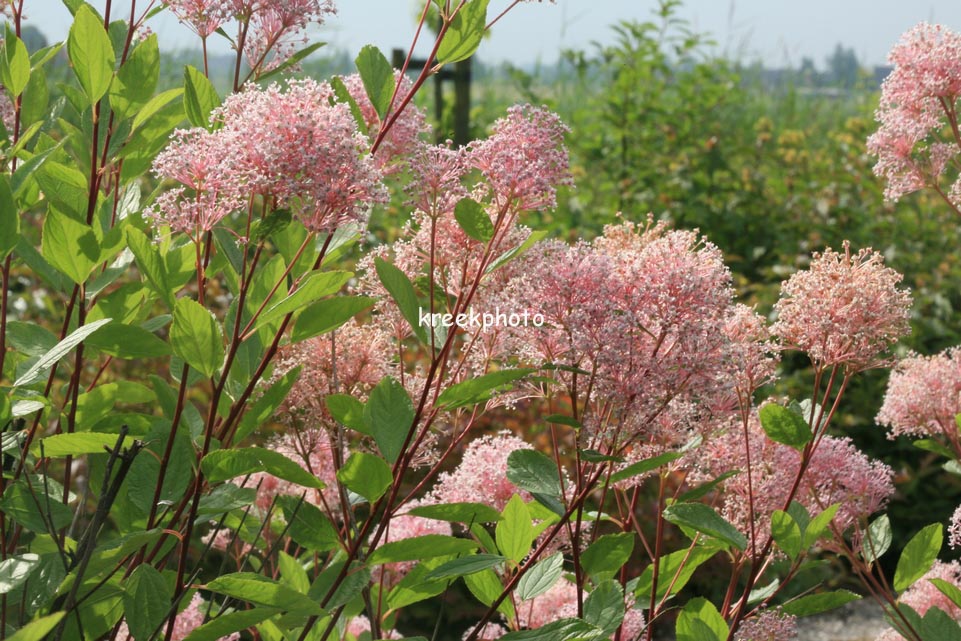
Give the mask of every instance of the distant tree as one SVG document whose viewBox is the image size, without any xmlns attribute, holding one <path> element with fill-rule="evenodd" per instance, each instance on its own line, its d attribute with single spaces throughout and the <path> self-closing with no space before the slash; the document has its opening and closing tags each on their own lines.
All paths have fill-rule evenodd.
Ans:
<svg viewBox="0 0 961 641">
<path fill-rule="evenodd" d="M 48 46 L 49 42 L 40 29 L 33 25 L 25 25 L 22 30 L 21 37 L 29 52 L 33 53 L 43 48 Z"/>
<path fill-rule="evenodd" d="M 849 88 L 856 86 L 860 75 L 860 64 L 854 50 L 843 46 L 839 43 L 832 54 L 827 59 L 827 79 L 829 84 L 840 87 Z"/>
</svg>

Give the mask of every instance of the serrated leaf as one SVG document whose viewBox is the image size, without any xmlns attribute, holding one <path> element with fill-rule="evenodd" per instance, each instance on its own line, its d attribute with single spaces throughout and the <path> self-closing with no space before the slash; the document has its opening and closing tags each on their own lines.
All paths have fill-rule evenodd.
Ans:
<svg viewBox="0 0 961 641">
<path fill-rule="evenodd" d="M 206 377 L 212 377 L 220 368 L 223 363 L 225 354 L 222 329 L 215 316 L 200 304 L 188 298 L 180 298 L 176 302 L 173 312 L 173 321 L 170 331 L 170 340 L 174 353 Z"/>
<path fill-rule="evenodd" d="M 88 100 L 88 105 L 93 105 L 101 99 L 110 87 L 115 61 L 114 51 L 107 33 L 102 22 L 89 5 L 83 4 L 77 11 L 68 35 L 67 46 L 68 56 L 74 72 Z"/>
<path fill-rule="evenodd" d="M 419 506 L 408 511 L 408 514 L 431 519 L 469 524 L 496 522 L 502 518 L 500 513 L 489 506 L 483 504 L 462 502 Z"/>
<path fill-rule="evenodd" d="M 277 501 L 289 526 L 287 532 L 288 536 L 304 548 L 314 552 L 324 552 L 336 549 L 340 544 L 340 539 L 336 530 L 326 515 L 317 507 L 298 497 L 286 495 L 277 496 Z"/>
<path fill-rule="evenodd" d="M 932 566 L 941 548 L 943 541 L 943 529 L 941 524 L 935 523 L 927 526 L 914 535 L 904 548 L 898 562 L 894 577 L 893 586 L 896 591 L 901 592 L 907 589 L 925 574 Z"/>
<path fill-rule="evenodd" d="M 886 514 L 882 514 L 871 523 L 868 528 L 863 539 L 861 549 L 861 555 L 865 562 L 869 564 L 874 562 L 888 550 L 893 540 L 893 535 L 889 519 Z"/>
<path fill-rule="evenodd" d="M 503 564 L 506 560 L 504 556 L 483 553 L 465 556 L 445 562 L 429 572 L 423 579 L 427 582 L 460 577 L 476 573 Z"/>
<path fill-rule="evenodd" d="M 532 599 L 548 591 L 562 575 L 564 558 L 562 554 L 559 552 L 539 561 L 522 576 L 517 587 L 517 597 L 524 601 Z"/>
<path fill-rule="evenodd" d="M 813 436 L 809 426 L 802 416 L 784 407 L 770 402 L 759 410 L 759 415 L 762 427 L 769 438 L 774 441 L 788 446 L 800 451 L 812 440 Z"/>
<path fill-rule="evenodd" d="M 605 534 L 595 540 L 582 554 L 580 561 L 583 568 L 589 575 L 597 581 L 602 581 L 613 577 L 618 570 L 629 560 L 634 548 L 635 537 L 632 533 Z"/>
<path fill-rule="evenodd" d="M 372 566 L 390 563 L 412 561 L 420 561 L 425 559 L 469 553 L 477 549 L 477 543 L 471 540 L 436 534 L 430 534 L 387 543 L 375 549 L 368 558 L 368 565 Z"/>
<path fill-rule="evenodd" d="M 838 590 L 836 591 L 807 595 L 785 603 L 781 608 L 784 614 L 800 617 L 808 616 L 831 610 L 853 601 L 861 599 L 859 595 L 846 590 Z"/>
<path fill-rule="evenodd" d="M 256 607 L 249 610 L 239 610 L 223 614 L 191 631 L 189 635 L 185 637 L 185 641 L 219 641 L 235 633 L 244 631 L 278 614 L 282 610 L 275 608 L 268 608 Z"/>
<path fill-rule="evenodd" d="M 585 621 L 601 629 L 605 635 L 613 635 L 621 624 L 626 614 L 623 591 L 619 583 L 613 580 L 607 580 L 597 585 L 589 594 L 583 605 L 583 617 Z"/>
<path fill-rule="evenodd" d="M 675 524 L 689 527 L 708 536 L 716 538 L 737 548 L 742 551 L 746 549 L 747 541 L 744 535 L 709 506 L 698 503 L 679 503 L 667 507 L 663 513 L 665 520 Z"/>
<path fill-rule="evenodd" d="M 841 504 L 833 504 L 811 519 L 803 531 L 802 548 L 808 548 L 828 533 L 830 524 L 834 518 Z"/>
<path fill-rule="evenodd" d="M 170 345 L 152 333 L 140 327 L 118 323 L 112 323 L 102 331 L 96 333 L 87 340 L 87 346 L 115 357 L 125 359 L 157 358 L 169 355 L 172 351 Z"/>
<path fill-rule="evenodd" d="M 489 216 L 481 205 L 471 197 L 465 197 L 456 204 L 454 213 L 456 221 L 467 236 L 474 240 L 485 243 L 490 241 L 494 233 L 494 228 Z"/>
<path fill-rule="evenodd" d="M 20 555 L 12 556 L 0 562 L 0 594 L 6 594 L 12 591 L 24 583 L 30 577 L 31 573 L 39 567 L 41 560 L 39 555 L 30 553 Z"/>
<path fill-rule="evenodd" d="M 356 65 L 366 92 L 369 99 L 381 122 L 385 118 L 394 90 L 394 78 L 393 69 L 390 63 L 377 47 L 370 45 L 365 45 L 361 50 L 355 60 Z"/>
<path fill-rule="evenodd" d="M 725 641 L 728 636 L 729 629 L 724 619 L 713 604 L 708 600 L 699 597 L 690 600 L 685 606 L 678 617 L 676 627 L 676 635 L 677 641 Z"/>
<path fill-rule="evenodd" d="M 413 423 L 415 414 L 413 404 L 405 388 L 393 377 L 387 376 L 382 379 L 370 394 L 364 410 L 364 420 L 380 451 L 389 463 L 393 464 L 399 457 Z"/>
<path fill-rule="evenodd" d="M 221 576 L 206 584 L 206 589 L 210 591 L 228 596 L 257 605 L 312 615 L 322 615 L 325 611 L 311 598 L 275 581 L 258 574 L 252 573 L 238 572 Z"/>
<path fill-rule="evenodd" d="M 326 485 L 320 480 L 295 462 L 278 452 L 257 447 L 246 447 L 241 449 L 212 451 L 201 460 L 201 468 L 207 480 L 213 482 L 224 481 L 256 472 L 264 472 L 307 488 L 323 489 Z"/>
<path fill-rule="evenodd" d="M 6 637 L 6 641 L 43 641 L 52 630 L 59 624 L 61 620 L 66 614 L 66 612 L 56 612 L 56 613 L 39 618 L 28 623 L 21 629 Z"/>
<path fill-rule="evenodd" d="M 511 383 L 527 376 L 536 371 L 532 369 L 510 369 L 493 372 L 452 385 L 444 390 L 438 397 L 436 406 L 447 410 L 483 403 L 490 399 L 494 393 L 503 389 Z"/>
<path fill-rule="evenodd" d="M 147 564 L 140 564 L 124 582 L 123 601 L 126 621 L 131 634 L 136 641 L 146 641 L 166 618 L 170 605 L 171 594 L 166 581 L 158 570 Z"/>
<path fill-rule="evenodd" d="M 615 484 L 633 477 L 647 473 L 681 457 L 684 454 L 677 452 L 668 452 L 663 454 L 636 462 L 618 471 L 611 475 L 610 480 L 611 484 Z"/>
<path fill-rule="evenodd" d="M 423 344 L 429 344 L 425 327 L 420 324 L 420 306 L 412 284 L 404 272 L 392 264 L 379 257 L 375 259 L 375 269 L 379 279 L 391 296 L 403 316 L 409 324 L 413 332 Z"/>
<path fill-rule="evenodd" d="M 506 474 L 508 479 L 519 488 L 537 494 L 541 494 L 552 497 L 560 497 L 562 493 L 559 470 L 555 461 L 539 451 L 531 449 L 520 449 L 510 453 L 508 457 Z"/>
<path fill-rule="evenodd" d="M 57 458 L 69 456 L 80 456 L 86 454 L 106 454 L 108 449 L 113 449 L 119 439 L 119 434 L 89 432 L 78 432 L 56 434 L 42 439 L 31 448 L 31 453 L 36 456 L 40 455 L 42 443 L 44 457 Z M 129 436 L 124 442 L 129 444 Z"/>
<path fill-rule="evenodd" d="M 777 510 L 772 513 L 771 520 L 771 530 L 772 536 L 780 549 L 791 559 L 795 561 L 801 550 L 802 539 L 800 527 L 788 513 L 780 510 Z"/>
<path fill-rule="evenodd" d="M 255 327 L 259 328 L 273 321 L 300 310 L 324 297 L 335 293 L 349 281 L 354 273 L 343 271 L 331 271 L 329 272 L 316 272 L 309 274 L 295 291 L 268 308 L 258 317 Z"/>
<path fill-rule="evenodd" d="M 193 126 L 210 130 L 211 126 L 209 119 L 210 113 L 222 103 L 211 81 L 199 71 L 190 65 L 186 65 L 184 72 L 184 108 L 188 119 Z"/>
<path fill-rule="evenodd" d="M 360 401 L 352 396 L 344 394 L 332 394 L 325 397 L 325 402 L 327 407 L 333 418 L 345 426 L 365 434 L 369 434 L 369 430 L 364 418 L 364 404 Z"/>
<path fill-rule="evenodd" d="M 20 216 L 11 191 L 9 175 L 0 173 L 0 260 L 4 260 L 16 246 L 19 239 L 19 230 Z"/>
<path fill-rule="evenodd" d="M 658 579 L 656 599 L 660 601 L 670 594 L 677 594 L 688 582 L 697 568 L 720 551 L 715 547 L 707 547 L 698 545 L 692 548 L 679 550 L 662 556 L 658 559 Z M 640 601 L 647 602 L 650 598 L 653 582 L 653 571 L 654 565 L 650 564 L 642 573 L 635 589 L 635 594 Z"/>
<path fill-rule="evenodd" d="M 372 503 L 381 497 L 390 487 L 393 481 L 391 468 L 383 459 L 375 455 L 362 452 L 353 452 L 337 473 L 337 479 L 348 489 L 365 498 Z"/>
<path fill-rule="evenodd" d="M 101 251 L 96 235 L 90 227 L 54 209 L 50 208 L 44 221 L 41 248 L 41 253 L 48 263 L 67 276 L 76 284 L 82 284 L 90 274 L 99 259 Z"/>
<path fill-rule="evenodd" d="M 38 380 L 48 368 L 58 361 L 88 337 L 112 321 L 112 319 L 106 318 L 85 325 L 77 329 L 61 341 L 52 349 L 45 354 L 14 382 L 14 388 L 29 385 Z"/>
<path fill-rule="evenodd" d="M 468 58 L 474 54 L 480 45 L 486 29 L 486 16 L 488 0 L 471 0 L 462 6 L 453 19 L 438 48 L 437 59 L 440 64 L 447 64 L 457 62 Z"/>
<path fill-rule="evenodd" d="M 339 296 L 319 301 L 307 307 L 298 317 L 291 335 L 291 342 L 298 342 L 321 335 L 336 329 L 358 314 L 373 306 L 375 299 L 363 296 Z"/>
<path fill-rule="evenodd" d="M 501 553 L 509 559 L 518 564 L 525 558 L 530 551 L 530 547 L 535 535 L 529 510 L 521 498 L 515 493 L 502 511 L 502 519 L 497 525 L 495 531 L 495 538 L 497 546 Z"/>
</svg>

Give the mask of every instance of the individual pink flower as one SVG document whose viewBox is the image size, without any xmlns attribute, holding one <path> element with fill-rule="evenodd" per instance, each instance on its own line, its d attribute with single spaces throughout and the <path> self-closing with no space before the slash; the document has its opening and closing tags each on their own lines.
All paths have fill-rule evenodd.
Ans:
<svg viewBox="0 0 961 641">
<path fill-rule="evenodd" d="M 306 30 L 309 26 L 323 24 L 327 16 L 337 13 L 333 0 L 273 0 L 268 2 L 261 0 L 232 0 L 241 17 L 250 15 L 250 27 L 244 46 L 244 53 L 251 67 L 263 72 L 273 69 L 285 62 L 296 52 L 297 47 L 307 44 Z"/>
<path fill-rule="evenodd" d="M 782 284 L 781 297 L 775 307 L 778 319 L 773 328 L 785 347 L 806 352 L 817 368 L 843 366 L 848 374 L 881 366 L 887 362 L 886 353 L 891 345 L 910 331 L 909 323 L 911 300 L 910 292 L 897 288 L 903 276 L 884 265 L 882 255 L 870 249 L 863 249 L 855 255 L 851 254 L 849 244 L 845 242 L 843 255 L 828 249 L 822 254 L 816 254 L 809 268 L 798 272 Z"/>
<path fill-rule="evenodd" d="M 949 545 L 954 548 L 961 547 L 961 505 L 955 511 L 951 517 L 948 530 L 949 538 Z"/>
<path fill-rule="evenodd" d="M 758 614 L 743 621 L 735 634 L 735 641 L 792 641 L 797 638 L 797 628 L 796 617 L 785 614 L 778 609 L 765 609 Z"/>
<path fill-rule="evenodd" d="M 937 186 L 949 160 L 959 152 L 957 134 L 945 141 L 941 134 L 950 115 L 955 118 L 957 101 L 961 93 L 961 35 L 939 25 L 921 23 L 905 33 L 889 55 L 889 60 L 895 67 L 882 84 L 882 96 L 876 116 L 881 128 L 868 139 L 868 150 L 879 157 L 873 171 L 887 180 L 885 195 L 888 200 L 896 200 L 905 194 L 929 185 Z M 957 207 L 959 194 L 953 193 L 947 196 Z M 956 182 L 950 191 L 955 192 L 961 188 Z"/>
<path fill-rule="evenodd" d="M 430 132 L 425 112 L 415 105 L 409 104 L 391 126 L 374 155 L 376 161 L 386 171 L 396 171 L 401 165 L 397 161 L 412 154 L 422 148 L 421 136 Z M 360 75 L 356 73 L 341 77 L 349 93 L 359 107 L 368 131 L 368 137 L 372 143 L 379 133 L 383 125 L 378 114 L 367 93 Z M 394 110 L 398 106 L 401 99 L 411 91 L 413 84 L 409 78 L 396 70 L 394 75 L 397 97 L 394 102 Z"/>
<path fill-rule="evenodd" d="M 882 407 L 877 417 L 878 424 L 889 426 L 891 439 L 897 435 L 916 435 L 945 436 L 949 444 L 956 445 L 958 429 L 955 417 L 961 412 L 961 349 L 953 348 L 933 356 L 922 356 L 913 354 L 899 361 L 890 376 Z"/>
<path fill-rule="evenodd" d="M 367 141 L 359 131 L 347 105 L 332 102 L 334 95 L 329 85 L 306 79 L 288 82 L 284 91 L 277 83 L 263 89 L 252 86 L 228 97 L 222 106 L 213 112 L 212 121 L 222 125 L 214 134 L 243 141 L 231 159 L 235 171 L 241 174 L 249 192 L 271 197 L 277 207 L 289 207 L 308 229 L 318 232 L 329 231 L 346 222 L 365 222 L 370 206 L 385 201 L 387 195 L 379 171 L 366 153 Z"/>
<path fill-rule="evenodd" d="M 370 389 L 391 372 L 391 360 L 394 354 L 390 337 L 380 325 L 372 323 L 360 324 L 355 321 L 350 321 L 333 332 L 286 346 L 281 349 L 275 362 L 275 378 L 301 367 L 299 377 L 278 409 L 276 419 L 291 427 L 332 428 L 332 423 L 326 404 L 326 397 L 331 394 L 349 394 L 362 399 Z"/>
<path fill-rule="evenodd" d="M 472 441 L 466 447 L 460 464 L 452 472 L 445 472 L 439 475 L 430 502 L 443 503 L 466 502 L 475 502 L 489 505 L 501 511 L 514 494 L 520 494 L 524 498 L 529 498 L 526 492 L 520 491 L 507 477 L 507 461 L 511 452 L 523 449 L 533 449 L 526 442 L 505 431 L 495 435 L 486 435 Z"/>
<path fill-rule="evenodd" d="M 180 22 L 186 25 L 204 40 L 215 32 L 218 28 L 232 17 L 233 11 L 233 4 L 228 0 L 167 0 L 166 5 L 176 15 Z"/>
<path fill-rule="evenodd" d="M 514 210 L 519 211 L 551 208 L 555 206 L 557 186 L 571 183 L 568 166 L 568 155 L 563 143 L 564 135 L 568 130 L 557 115 L 543 108 L 525 105 L 510 107 L 507 116 L 495 122 L 489 138 L 469 144 L 470 163 L 482 173 L 490 185 L 498 211 Z"/>
</svg>

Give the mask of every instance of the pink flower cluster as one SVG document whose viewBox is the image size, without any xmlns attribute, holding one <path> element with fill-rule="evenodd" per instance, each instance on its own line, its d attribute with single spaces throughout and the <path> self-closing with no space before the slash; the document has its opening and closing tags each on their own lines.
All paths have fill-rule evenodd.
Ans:
<svg viewBox="0 0 961 641">
<path fill-rule="evenodd" d="M 958 430 L 955 417 L 961 412 L 961 348 L 953 348 L 933 356 L 911 355 L 899 361 L 890 376 L 882 407 L 877 417 L 878 423 L 890 427 L 890 437 L 903 434 L 912 435 L 945 436 L 952 445 L 957 444 Z"/>
<path fill-rule="evenodd" d="M 748 536 L 751 530 L 749 506 L 753 506 L 754 526 L 758 546 L 764 546 L 770 531 L 770 518 L 774 510 L 784 510 L 801 461 L 798 450 L 771 441 L 764 432 L 755 414 L 751 416 L 746 444 L 743 428 L 733 419 L 730 427 L 709 438 L 702 448 L 697 451 L 691 481 L 710 480 L 731 469 L 739 469 L 740 473 L 726 480 L 722 487 L 722 515 Z M 881 462 L 872 460 L 858 450 L 850 439 L 824 436 L 813 454 L 794 498 L 813 515 L 836 503 L 841 503 L 833 522 L 839 533 L 843 532 L 882 508 L 894 492 L 893 471 Z M 750 486 L 748 475 L 748 447 L 750 451 Z"/>
<path fill-rule="evenodd" d="M 170 146 L 156 158 L 153 169 L 158 178 L 176 180 L 181 185 L 158 200 L 150 216 L 180 231 L 207 231 L 227 214 L 242 208 L 254 193 L 270 199 L 275 207 L 289 207 L 310 231 L 329 231 L 348 221 L 365 222 L 369 206 L 387 199 L 380 172 L 365 152 L 368 146 L 346 105 L 332 102 L 334 93 L 328 84 L 309 80 L 289 81 L 285 89 L 275 84 L 263 89 L 253 86 L 229 96 L 210 118 L 219 127 L 212 132 L 199 129 L 176 133 Z"/>
<path fill-rule="evenodd" d="M 15 117 L 16 115 L 15 108 L 4 89 L 0 87 L 0 120 L 7 131 L 11 138 L 15 124 Z M 2 40 L 0 40 L 0 45 L 2 45 Z"/>
<path fill-rule="evenodd" d="M 956 548 L 961 547 L 961 505 L 955 511 L 951 517 L 948 530 L 949 536 L 949 546 Z"/>
<path fill-rule="evenodd" d="M 269 509 L 277 495 L 287 495 L 300 496 L 306 492 L 305 501 L 320 508 L 329 514 L 337 514 L 341 508 L 337 488 L 336 469 L 333 457 L 333 448 L 330 436 L 326 431 L 314 429 L 304 429 L 289 431 L 272 441 L 268 447 L 295 462 L 327 485 L 323 490 L 307 489 L 264 472 L 253 473 L 244 481 L 243 486 L 257 488 L 256 504 L 262 511 Z"/>
<path fill-rule="evenodd" d="M 406 514 L 401 514 L 392 517 L 389 522 L 386 536 L 381 540 L 381 545 L 392 542 L 428 535 L 452 535 L 452 529 L 450 523 L 443 521 Z M 409 561 L 386 564 L 374 568 L 374 581 L 381 581 L 389 588 L 395 585 L 417 565 L 417 561 Z M 428 501 L 413 501 L 407 505 L 405 509 L 412 509 L 428 503 Z"/>
<path fill-rule="evenodd" d="M 909 292 L 898 288 L 902 275 L 884 266 L 882 255 L 870 249 L 863 249 L 855 255 L 851 254 L 849 244 L 845 242 L 843 255 L 828 249 L 821 255 L 816 254 L 809 268 L 798 272 L 782 284 L 781 297 L 775 307 L 778 317 L 773 329 L 786 348 L 805 351 L 817 368 L 843 366 L 848 374 L 881 366 L 888 362 L 885 353 L 892 344 L 909 332 L 910 309 L 912 300 Z"/>
<path fill-rule="evenodd" d="M 480 170 L 489 183 L 494 195 L 497 210 L 502 211 L 513 209 L 517 211 L 551 208 L 556 204 L 556 186 L 571 183 L 568 170 L 568 157 L 563 141 L 567 128 L 557 115 L 544 108 L 538 108 L 528 105 L 517 105 L 510 108 L 507 116 L 495 122 L 490 138 L 472 143 L 469 147 L 472 166 Z"/>
<path fill-rule="evenodd" d="M 578 589 L 575 584 L 562 578 L 554 584 L 549 590 L 531 600 L 520 603 L 516 606 L 517 621 L 519 628 L 534 630 L 558 620 L 577 616 L 577 601 Z M 625 604 L 626 612 L 622 625 L 621 638 L 626 640 L 638 638 L 639 633 L 645 628 L 645 619 L 642 611 L 633 607 L 634 603 L 633 597 L 629 596 Z"/>
<path fill-rule="evenodd" d="M 519 490 L 507 477 L 507 461 L 511 452 L 523 449 L 532 449 L 529 444 L 505 431 L 495 435 L 486 435 L 471 441 L 465 450 L 460 464 L 453 471 L 440 474 L 428 502 L 435 503 L 476 502 L 489 505 L 501 511 L 514 494 L 519 494 L 526 499 L 531 498 L 528 494 Z"/>
<path fill-rule="evenodd" d="M 887 180 L 886 197 L 893 200 L 928 185 L 936 186 L 950 159 L 958 153 L 960 143 L 957 131 L 957 101 L 961 94 L 961 35 L 939 25 L 921 23 L 905 33 L 889 55 L 889 61 L 896 67 L 882 84 L 881 104 L 875 115 L 881 127 L 868 141 L 868 150 L 879 157 L 873 172 Z M 961 200 L 961 184 L 955 182 L 948 197 L 957 205 Z M 954 131 L 946 137 L 941 134 L 949 122 Z"/>
<path fill-rule="evenodd" d="M 378 148 L 374 157 L 378 164 L 386 173 L 400 169 L 402 165 L 399 160 L 415 153 L 426 146 L 421 140 L 421 136 L 430 132 L 430 126 L 426 123 L 426 112 L 410 103 L 391 126 L 386 136 Z M 374 106 L 371 102 L 359 73 L 341 77 L 350 95 L 358 105 L 368 131 L 368 137 L 372 143 L 385 123 L 381 121 Z M 409 93 L 413 85 L 411 79 L 395 71 L 395 83 L 397 98 L 394 105 L 396 107 L 402 97 Z"/>
<path fill-rule="evenodd" d="M 755 616 L 745 620 L 738 629 L 735 635 L 735 641 L 791 641 L 797 638 L 797 626 L 796 617 L 785 614 L 778 609 L 765 609 Z"/>
<path fill-rule="evenodd" d="M 243 34 L 243 52 L 252 68 L 266 71 L 280 65 L 294 54 L 298 43 L 306 43 L 306 30 L 312 24 L 321 25 L 328 15 L 336 13 L 333 0 L 168 0 L 166 4 L 182 23 L 186 25 L 204 40 L 235 17 L 239 22 L 238 30 Z"/>
</svg>

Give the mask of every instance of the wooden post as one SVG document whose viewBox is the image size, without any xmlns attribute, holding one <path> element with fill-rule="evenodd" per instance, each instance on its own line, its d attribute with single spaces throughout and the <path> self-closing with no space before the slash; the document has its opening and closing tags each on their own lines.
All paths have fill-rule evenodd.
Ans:
<svg viewBox="0 0 961 641">
<path fill-rule="evenodd" d="M 455 63 L 453 71 L 445 66 L 434 77 L 434 103 L 435 119 L 438 124 L 437 135 L 438 142 L 443 142 L 449 137 L 447 132 L 443 130 L 445 110 L 444 82 L 452 79 L 454 86 L 453 143 L 457 146 L 466 145 L 470 140 L 470 88 L 472 72 L 471 58 Z M 392 52 L 392 65 L 398 69 L 402 67 L 406 58 L 405 50 L 394 48 Z M 408 71 L 421 71 L 428 62 L 424 59 L 412 59 L 408 66 Z"/>
</svg>

